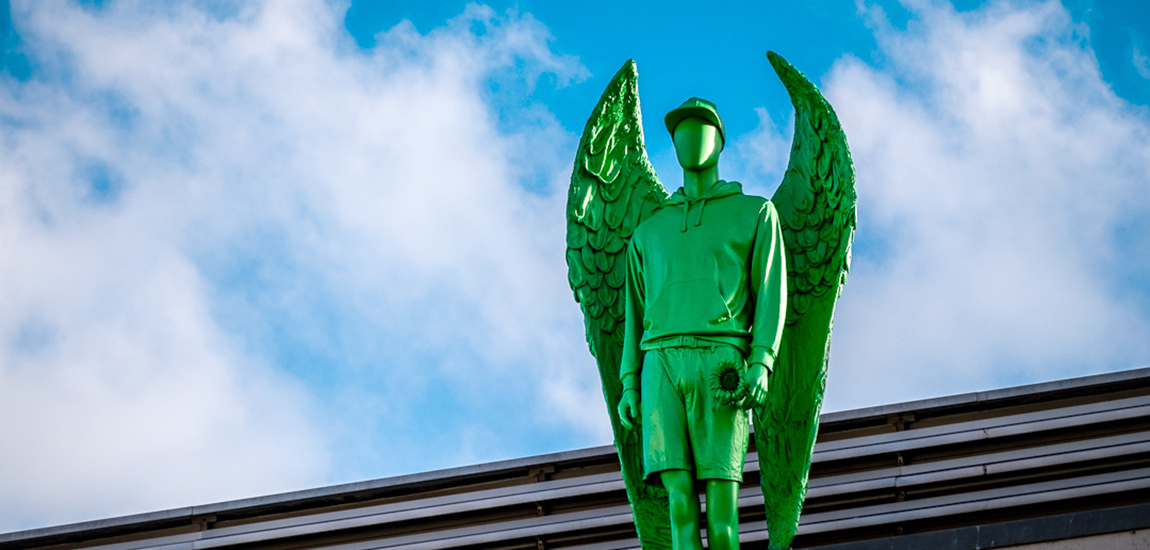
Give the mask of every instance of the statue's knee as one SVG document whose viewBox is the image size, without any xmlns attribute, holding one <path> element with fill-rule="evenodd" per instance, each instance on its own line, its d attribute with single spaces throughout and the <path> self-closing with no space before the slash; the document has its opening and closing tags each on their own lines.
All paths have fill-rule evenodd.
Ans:
<svg viewBox="0 0 1150 550">
<path fill-rule="evenodd" d="M 669 492 L 669 504 L 671 519 L 677 524 L 682 524 L 686 522 L 697 521 L 698 511 L 698 498 L 696 495 L 682 492 Z M 696 502 L 691 502 L 692 497 Z"/>
<path fill-rule="evenodd" d="M 727 523 L 723 522 L 716 525 L 708 525 L 708 530 L 707 535 L 709 547 L 716 550 L 723 549 L 733 549 L 738 548 L 738 537 L 737 528 Z"/>
</svg>

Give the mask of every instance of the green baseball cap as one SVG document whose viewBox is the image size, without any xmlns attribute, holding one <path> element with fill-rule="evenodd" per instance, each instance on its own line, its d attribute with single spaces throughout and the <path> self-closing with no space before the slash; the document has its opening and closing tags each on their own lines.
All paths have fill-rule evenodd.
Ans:
<svg viewBox="0 0 1150 550">
<path fill-rule="evenodd" d="M 669 132 L 673 135 L 675 128 L 682 120 L 693 116 L 702 118 L 717 127 L 720 139 L 725 143 L 725 127 L 717 111 L 715 104 L 707 100 L 693 97 L 684 102 L 678 107 L 668 112 L 665 118 L 665 123 Z"/>
</svg>

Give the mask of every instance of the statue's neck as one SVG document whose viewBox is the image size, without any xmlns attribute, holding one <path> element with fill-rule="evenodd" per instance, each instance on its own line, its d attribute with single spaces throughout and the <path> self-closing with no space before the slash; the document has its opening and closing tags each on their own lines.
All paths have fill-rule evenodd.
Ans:
<svg viewBox="0 0 1150 550">
<path fill-rule="evenodd" d="M 688 199 L 696 199 L 704 195 L 719 180 L 718 165 L 716 165 L 696 171 L 684 170 L 684 181 L 683 188 Z"/>
</svg>

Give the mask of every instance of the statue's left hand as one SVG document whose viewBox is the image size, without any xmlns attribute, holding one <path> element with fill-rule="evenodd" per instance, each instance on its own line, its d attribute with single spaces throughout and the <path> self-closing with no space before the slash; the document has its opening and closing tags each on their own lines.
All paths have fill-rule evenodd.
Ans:
<svg viewBox="0 0 1150 550">
<path fill-rule="evenodd" d="M 749 398 L 755 407 L 760 407 L 766 403 L 768 392 L 768 372 L 765 366 L 760 363 L 753 363 L 747 370 L 744 376 L 744 380 L 749 390 Z"/>
<path fill-rule="evenodd" d="M 621 424 L 628 430 L 634 428 L 634 423 L 641 411 L 639 403 L 640 399 L 639 391 L 633 389 L 626 389 L 623 393 L 618 406 L 618 413 Z"/>
</svg>

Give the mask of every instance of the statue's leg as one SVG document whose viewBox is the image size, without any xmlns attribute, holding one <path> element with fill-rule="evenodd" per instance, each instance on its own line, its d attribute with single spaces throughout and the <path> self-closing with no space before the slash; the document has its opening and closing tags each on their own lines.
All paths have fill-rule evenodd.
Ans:
<svg viewBox="0 0 1150 550">
<path fill-rule="evenodd" d="M 723 480 L 708 480 L 706 486 L 706 503 L 708 547 L 712 550 L 739 550 L 738 521 L 738 499 L 739 483 L 735 481 Z"/>
<path fill-rule="evenodd" d="M 674 550 L 703 550 L 699 525 L 700 505 L 697 493 L 694 488 L 695 482 L 693 473 L 687 470 L 676 469 L 661 471 L 661 480 L 668 492 L 672 533 L 672 545 Z"/>
</svg>

